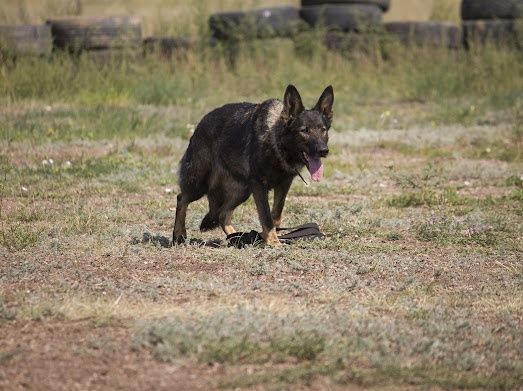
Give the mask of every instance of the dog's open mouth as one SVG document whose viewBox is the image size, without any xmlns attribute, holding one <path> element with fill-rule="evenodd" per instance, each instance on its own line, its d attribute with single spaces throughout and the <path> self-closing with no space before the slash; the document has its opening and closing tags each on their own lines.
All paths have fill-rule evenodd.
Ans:
<svg viewBox="0 0 523 391">
<path fill-rule="evenodd" d="M 318 182 L 322 180 L 323 176 L 323 164 L 320 158 L 314 157 L 309 156 L 307 153 L 303 152 L 303 157 L 305 161 L 305 163 L 310 173 L 312 181 Z"/>
</svg>

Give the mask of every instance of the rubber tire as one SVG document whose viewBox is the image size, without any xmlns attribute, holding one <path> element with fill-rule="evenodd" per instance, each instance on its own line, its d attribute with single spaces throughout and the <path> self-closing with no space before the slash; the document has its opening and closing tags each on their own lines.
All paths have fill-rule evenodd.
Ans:
<svg viewBox="0 0 523 391">
<path fill-rule="evenodd" d="M 302 7 L 300 11 L 300 16 L 312 27 L 322 26 L 330 30 L 335 30 L 348 32 L 353 31 L 359 31 L 374 27 L 381 25 L 383 12 L 378 6 L 374 5 L 355 4 L 347 5 L 335 4 L 333 5 L 322 5 Z"/>
<path fill-rule="evenodd" d="M 228 12 L 212 14 L 209 19 L 209 26 L 213 37 L 220 40 L 239 40 L 249 38 L 290 37 L 300 30 L 302 23 L 298 10 L 294 7 L 288 6 L 279 7 L 263 8 L 246 12 Z"/>
<path fill-rule="evenodd" d="M 461 7 L 461 15 L 463 20 L 492 19 L 514 19 L 523 17 L 523 0 L 463 0 Z"/>
<path fill-rule="evenodd" d="M 384 25 L 386 32 L 397 39 L 403 44 L 407 46 L 437 47 L 457 49 L 462 47 L 463 38 L 462 27 L 448 22 L 435 22 L 429 21 L 427 22 L 391 22 Z"/>
<path fill-rule="evenodd" d="M 520 33 L 522 26 L 517 24 L 523 24 L 523 21 L 505 20 L 477 20 L 473 21 L 463 21 L 463 36 L 464 46 L 467 48 L 489 44 L 500 46 L 507 46 L 523 49 L 523 38 Z"/>
<path fill-rule="evenodd" d="M 2 25 L 0 28 L 0 50 L 4 51 L 14 56 L 21 55 L 30 55 L 45 56 L 50 54 L 52 50 L 52 40 L 51 29 L 46 25 L 17 25 L 19 26 Z"/>
<path fill-rule="evenodd" d="M 62 49 L 67 49 L 76 51 L 83 50 L 96 50 L 114 48 L 138 47 L 142 44 L 141 31 L 141 22 L 139 18 L 131 16 L 122 16 L 120 17 L 71 17 L 52 19 L 47 20 L 47 24 L 50 25 L 55 47 Z"/>
<path fill-rule="evenodd" d="M 380 7 L 383 11 L 387 11 L 390 7 L 390 0 L 302 0 L 300 4 L 303 6 L 322 5 L 327 4 L 367 4 L 376 5 Z"/>
</svg>

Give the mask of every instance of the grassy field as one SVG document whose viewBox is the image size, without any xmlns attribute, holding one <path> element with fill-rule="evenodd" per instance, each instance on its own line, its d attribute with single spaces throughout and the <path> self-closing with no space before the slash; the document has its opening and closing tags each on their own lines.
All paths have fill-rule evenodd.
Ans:
<svg viewBox="0 0 523 391">
<path fill-rule="evenodd" d="M 360 390 L 519 389 L 523 383 L 523 77 L 522 52 L 492 48 L 453 53 L 422 48 L 408 51 L 392 44 L 345 56 L 325 51 L 314 32 L 295 41 L 277 40 L 245 44 L 234 60 L 226 47 L 195 49 L 169 61 L 126 58 L 100 63 L 85 55 L 75 58 L 59 54 L 51 59 L 20 59 L 0 66 L 0 389 L 339 389 Z M 216 249 L 193 246 L 162 247 L 161 238 L 171 234 L 176 202 L 176 167 L 195 125 L 207 110 L 227 102 L 281 97 L 288 82 L 296 84 L 309 107 L 328 83 L 334 86 L 336 97 L 334 122 L 324 182 L 307 186 L 296 180 L 288 197 L 284 225 L 318 221 L 327 239 L 278 248 Z M 224 240 L 222 232 L 198 233 L 197 228 L 207 208 L 204 199 L 189 207 L 188 226 L 190 237 Z M 260 229 L 252 199 L 235 211 L 235 223 L 240 230 Z"/>
</svg>

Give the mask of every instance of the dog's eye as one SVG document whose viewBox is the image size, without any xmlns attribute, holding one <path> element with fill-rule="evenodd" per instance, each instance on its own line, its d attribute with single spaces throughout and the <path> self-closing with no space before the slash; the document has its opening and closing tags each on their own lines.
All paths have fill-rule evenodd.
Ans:
<svg viewBox="0 0 523 391">
<path fill-rule="evenodd" d="M 299 128 L 299 131 L 303 133 L 308 133 L 308 128 L 305 126 L 303 126 Z"/>
<path fill-rule="evenodd" d="M 322 127 L 321 129 L 322 133 L 326 133 L 327 131 L 326 127 Z"/>
</svg>

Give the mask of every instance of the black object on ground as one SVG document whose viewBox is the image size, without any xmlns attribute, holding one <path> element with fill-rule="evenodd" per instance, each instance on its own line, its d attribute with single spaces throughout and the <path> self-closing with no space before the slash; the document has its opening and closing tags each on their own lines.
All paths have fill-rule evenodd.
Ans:
<svg viewBox="0 0 523 391">
<path fill-rule="evenodd" d="M 299 240 L 303 240 L 322 239 L 326 236 L 320 231 L 319 226 L 315 223 L 308 223 L 306 224 L 292 228 L 279 228 L 277 232 L 290 231 L 282 235 L 278 235 L 280 242 L 284 244 L 291 244 Z M 246 246 L 253 246 L 262 245 L 265 243 L 260 233 L 253 230 L 249 232 L 238 232 L 228 235 L 227 239 L 229 247 L 243 248 Z"/>
</svg>

